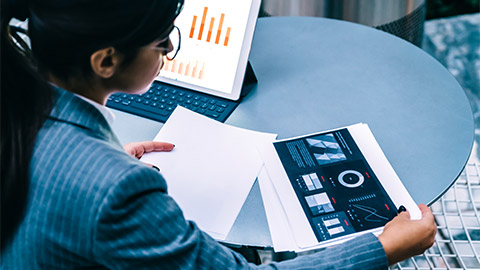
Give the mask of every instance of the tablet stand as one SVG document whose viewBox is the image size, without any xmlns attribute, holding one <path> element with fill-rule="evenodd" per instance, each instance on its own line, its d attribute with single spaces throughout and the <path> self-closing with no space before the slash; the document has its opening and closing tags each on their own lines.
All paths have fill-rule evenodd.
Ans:
<svg viewBox="0 0 480 270">
<path fill-rule="evenodd" d="M 248 60 L 246 69 L 243 83 L 241 93 L 241 98 L 245 97 L 256 85 L 258 81 L 255 74 L 253 69 L 249 61 Z"/>
</svg>

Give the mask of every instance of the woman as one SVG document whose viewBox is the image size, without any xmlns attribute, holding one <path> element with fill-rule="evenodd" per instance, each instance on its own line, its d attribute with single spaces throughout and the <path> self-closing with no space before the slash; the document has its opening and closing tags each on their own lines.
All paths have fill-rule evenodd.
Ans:
<svg viewBox="0 0 480 270">
<path fill-rule="evenodd" d="M 174 49 L 168 37 L 174 28 L 174 20 L 181 10 L 184 0 L 44 0 L 12 1 L 2 2 L 2 201 L 2 267 L 10 269 L 101 268 L 130 269 L 155 268 L 167 269 L 240 268 L 255 268 L 240 255 L 217 243 L 190 221 L 186 221 L 174 200 L 168 196 L 166 183 L 157 171 L 137 160 L 144 152 L 172 150 L 173 144 L 148 142 L 126 146 L 124 150 L 110 128 L 111 115 L 104 105 L 108 96 L 113 92 L 140 93 L 149 87 L 163 65 L 163 57 Z M 270 268 L 302 269 L 333 268 L 380 269 L 413 255 L 421 253 L 432 244 L 436 229 L 431 212 L 422 204 L 422 220 L 410 221 L 407 213 L 402 213 L 387 225 L 379 237 L 369 234 L 319 253 L 261 267 Z M 7 25 L 11 17 L 23 19 L 28 17 L 32 56 L 29 61 L 14 47 L 19 45 L 9 40 Z"/>
</svg>

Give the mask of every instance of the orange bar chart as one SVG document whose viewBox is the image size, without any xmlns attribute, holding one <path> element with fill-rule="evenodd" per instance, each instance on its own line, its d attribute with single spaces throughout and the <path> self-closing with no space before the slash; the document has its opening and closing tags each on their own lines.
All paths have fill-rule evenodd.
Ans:
<svg viewBox="0 0 480 270">
<path fill-rule="evenodd" d="M 223 21 L 224 21 L 225 14 L 222 13 L 221 16 L 219 26 L 217 32 L 216 40 L 215 43 L 218 44 L 219 44 L 219 41 L 223 25 Z"/>
<path fill-rule="evenodd" d="M 204 7 L 202 17 L 198 31 L 197 39 L 202 40 L 206 34 L 205 42 L 211 42 L 212 38 L 213 30 L 215 24 L 216 18 L 210 16 L 210 21 L 208 27 L 208 32 L 204 33 L 207 29 L 205 24 L 207 19 L 208 7 Z M 215 38 L 215 44 L 220 44 L 220 40 L 222 36 L 223 29 L 223 25 L 225 18 L 225 14 L 221 12 L 221 14 Z M 195 32 L 197 29 L 197 22 L 198 16 L 194 15 L 192 19 L 191 27 L 189 35 L 189 38 L 194 38 Z M 223 44 L 224 46 L 228 46 L 231 31 L 231 27 L 228 27 L 226 33 Z"/>
<path fill-rule="evenodd" d="M 195 27 L 196 22 L 197 18 L 197 16 L 194 16 L 193 19 L 191 27 L 191 29 L 189 37 L 192 38 L 193 38 Z"/>
<path fill-rule="evenodd" d="M 163 65 L 162 71 L 166 71 L 198 79 L 203 79 L 204 75 L 205 63 L 199 63 L 199 61 L 194 61 L 184 62 L 176 60 L 172 60 L 174 61 L 166 61 L 164 67 Z"/>
<path fill-rule="evenodd" d="M 228 27 L 227 29 L 226 38 L 225 36 L 224 46 L 228 46 L 228 43 L 230 35 L 231 27 Z"/>
<path fill-rule="evenodd" d="M 210 23 L 209 29 L 206 41 L 209 42 L 210 42 L 212 31 L 214 23 L 214 19 L 212 16 Z"/>
<path fill-rule="evenodd" d="M 207 15 L 208 7 L 204 7 L 204 10 L 202 19 L 200 28 L 198 36 L 198 40 L 201 40 L 202 38 L 204 28 L 205 24 L 206 17 Z"/>
</svg>

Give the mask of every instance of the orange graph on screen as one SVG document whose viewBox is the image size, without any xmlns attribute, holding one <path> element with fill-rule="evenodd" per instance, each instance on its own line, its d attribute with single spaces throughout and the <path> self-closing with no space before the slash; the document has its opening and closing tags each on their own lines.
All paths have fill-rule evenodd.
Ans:
<svg viewBox="0 0 480 270">
<path fill-rule="evenodd" d="M 225 18 L 225 14 L 221 13 L 217 29 L 215 34 L 214 26 L 216 19 L 217 18 L 211 17 L 209 21 L 208 27 L 206 27 L 208 7 L 204 7 L 199 27 L 198 27 L 197 23 L 198 15 L 193 15 L 189 38 L 193 39 L 202 40 L 209 43 L 214 41 L 215 44 L 220 44 L 223 32 L 223 23 Z M 229 41 L 230 37 L 231 27 L 227 27 L 226 33 L 223 39 L 223 45 L 228 46 Z M 216 37 L 212 40 L 212 34 Z M 194 34 L 198 30 L 197 36 Z"/>
<path fill-rule="evenodd" d="M 172 60 L 174 61 L 166 61 L 164 67 L 163 65 L 162 71 L 166 71 L 186 76 L 202 80 L 204 77 L 205 63 L 204 63 L 197 61 L 191 61 L 185 62 L 187 61 Z"/>
</svg>

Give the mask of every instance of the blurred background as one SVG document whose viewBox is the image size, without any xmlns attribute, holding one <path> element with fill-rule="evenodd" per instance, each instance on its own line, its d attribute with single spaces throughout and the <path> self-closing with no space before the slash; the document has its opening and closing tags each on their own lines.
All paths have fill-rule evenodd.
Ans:
<svg viewBox="0 0 480 270">
<path fill-rule="evenodd" d="M 480 12 L 480 0 L 427 0 L 427 7 L 426 18 L 427 20 L 454 16 L 464 14 L 468 14 Z"/>
</svg>

